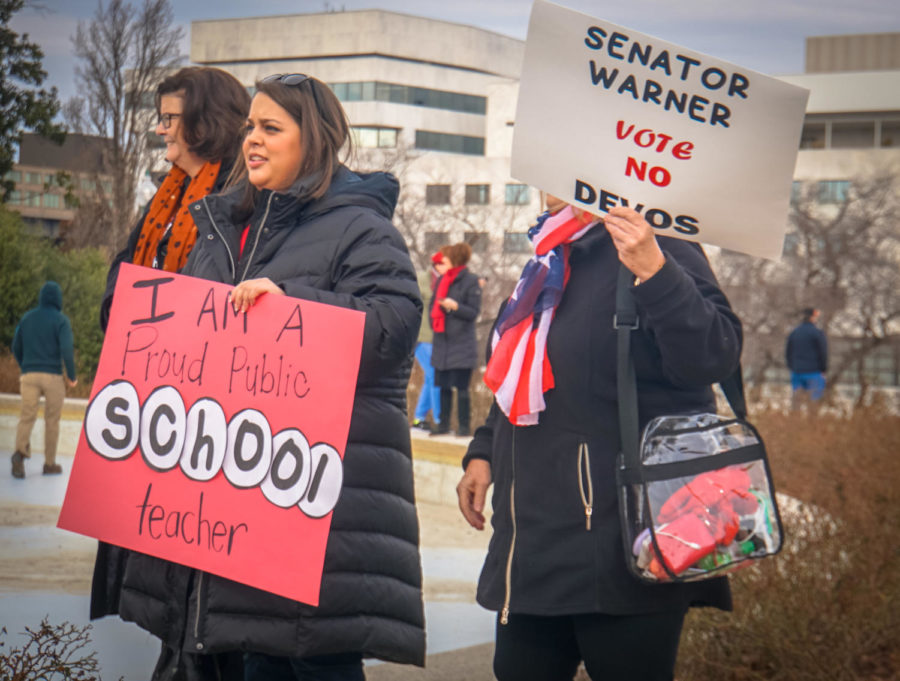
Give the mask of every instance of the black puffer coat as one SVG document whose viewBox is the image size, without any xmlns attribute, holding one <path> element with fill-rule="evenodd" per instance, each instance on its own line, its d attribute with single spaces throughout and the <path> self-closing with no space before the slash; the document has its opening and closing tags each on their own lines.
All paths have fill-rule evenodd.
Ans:
<svg viewBox="0 0 900 681">
<path fill-rule="evenodd" d="M 458 310 L 445 311 L 445 332 L 433 334 L 432 366 L 440 370 L 463 369 L 475 369 L 478 365 L 478 352 L 475 328 L 475 323 L 480 312 L 482 292 L 476 276 L 465 267 L 459 273 L 449 287 L 447 295 L 458 303 Z M 433 308 L 436 299 L 432 297 L 427 313 Z M 441 278 L 435 284 L 435 291 L 439 290 Z"/>
<path fill-rule="evenodd" d="M 343 467 L 343 488 L 333 514 L 318 608 L 313 607 L 202 572 L 137 553 L 126 552 L 122 589 L 116 585 L 122 565 L 98 566 L 92 596 L 92 617 L 115 613 L 160 637 L 170 646 L 196 654 L 240 650 L 287 656 L 306 656 L 350 652 L 402 663 L 424 664 L 424 619 L 410 443 L 405 401 L 410 368 L 422 310 L 415 272 L 402 239 L 390 221 L 399 188 L 394 177 L 380 173 L 362 176 L 341 167 L 325 197 L 305 204 L 289 194 L 262 191 L 241 258 L 236 262 L 242 226 L 231 222 L 234 194 L 209 196 L 191 206 L 200 233 L 184 274 L 230 283 L 267 276 L 290 296 L 364 311 L 366 315 L 361 365 Z"/>
<path fill-rule="evenodd" d="M 493 534 L 477 591 L 478 602 L 488 609 L 547 616 L 589 613 L 632 614 L 677 610 L 696 603 L 731 608 L 726 578 L 681 585 L 648 585 L 640 582 L 625 568 L 614 474 L 619 441 L 616 377 L 616 337 L 613 325 L 618 255 L 606 230 L 599 226 L 571 246 L 570 277 L 550 330 L 547 347 L 557 387 L 545 393 L 546 407 L 536 426 L 514 427 L 494 404 L 485 426 L 477 429 L 463 464 L 476 457 L 490 461 L 493 480 Z M 659 238 L 667 262 L 654 277 L 634 288 L 641 327 L 632 333 L 632 350 L 637 375 L 641 426 L 660 414 L 715 410 L 710 384 L 726 378 L 738 365 L 741 348 L 741 326 L 720 289 L 699 246 L 685 241 Z M 591 524 L 588 528 L 586 496 L 593 492 Z M 587 444 L 587 456 L 579 458 L 580 444 Z"/>
</svg>

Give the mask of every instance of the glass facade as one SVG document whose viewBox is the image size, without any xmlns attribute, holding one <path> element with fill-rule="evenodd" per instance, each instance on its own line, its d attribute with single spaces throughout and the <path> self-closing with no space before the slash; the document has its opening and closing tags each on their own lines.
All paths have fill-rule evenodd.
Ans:
<svg viewBox="0 0 900 681">
<path fill-rule="evenodd" d="M 420 149 L 474 155 L 484 155 L 484 149 L 485 141 L 483 137 L 475 137 L 426 131 L 416 130 L 415 137 L 415 148 Z"/>
<path fill-rule="evenodd" d="M 468 205 L 486 205 L 490 203 L 490 184 L 467 184 L 465 187 L 465 203 Z"/>
<path fill-rule="evenodd" d="M 490 239 L 488 233 L 483 231 L 468 231 L 464 233 L 464 241 L 471 246 L 473 253 L 480 254 L 486 253 L 490 242 Z"/>
<path fill-rule="evenodd" d="M 526 232 L 504 232 L 503 253 L 518 254 L 529 253 L 533 250 Z"/>
<path fill-rule="evenodd" d="M 427 205 L 450 205 L 450 184 L 434 184 L 426 186 L 426 192 L 425 201 Z"/>
<path fill-rule="evenodd" d="M 353 144 L 359 148 L 395 148 L 397 145 L 398 129 L 394 128 L 390 128 L 375 126 L 351 126 L 351 133 L 353 137 Z"/>
<path fill-rule="evenodd" d="M 330 87 L 341 102 L 364 101 L 379 101 L 483 115 L 486 113 L 486 97 L 425 88 L 373 81 L 356 82 L 328 83 Z"/>
<path fill-rule="evenodd" d="M 846 201 L 848 191 L 850 186 L 850 182 L 846 180 L 831 180 L 827 181 L 820 181 L 817 186 L 818 192 L 818 199 L 820 203 L 841 203 Z"/>
<path fill-rule="evenodd" d="M 530 202 L 530 189 L 528 185 L 520 184 L 507 184 L 505 188 L 505 201 L 507 205 L 528 205 Z"/>
</svg>

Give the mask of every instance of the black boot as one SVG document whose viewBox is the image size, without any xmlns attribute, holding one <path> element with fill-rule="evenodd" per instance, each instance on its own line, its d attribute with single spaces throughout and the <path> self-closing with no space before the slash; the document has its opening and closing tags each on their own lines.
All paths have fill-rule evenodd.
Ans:
<svg viewBox="0 0 900 681">
<path fill-rule="evenodd" d="M 431 435 L 437 435 L 448 434 L 450 430 L 449 426 L 452 410 L 452 403 L 453 393 L 452 388 L 441 388 L 440 393 L 440 423 L 432 427 Z"/>
<path fill-rule="evenodd" d="M 470 426 L 470 414 L 471 404 L 469 390 L 458 390 L 457 395 L 458 419 L 458 424 L 457 435 L 467 437 L 471 435 Z"/>
</svg>

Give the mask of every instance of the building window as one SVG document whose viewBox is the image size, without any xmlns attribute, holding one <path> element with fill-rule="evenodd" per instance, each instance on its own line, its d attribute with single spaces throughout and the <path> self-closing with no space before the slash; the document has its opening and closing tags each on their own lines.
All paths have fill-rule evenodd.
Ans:
<svg viewBox="0 0 900 681">
<path fill-rule="evenodd" d="M 804 182 L 800 181 L 793 181 L 792 183 L 790 201 L 791 205 L 796 204 L 803 198 L 804 188 Z"/>
<path fill-rule="evenodd" d="M 490 184 L 467 184 L 465 187 L 465 203 L 468 205 L 488 205 L 490 202 Z"/>
<path fill-rule="evenodd" d="M 352 126 L 351 129 L 354 144 L 360 148 L 395 148 L 397 145 L 398 130 L 394 128 L 386 128 L 375 126 Z"/>
<path fill-rule="evenodd" d="M 514 254 L 530 253 L 532 249 L 531 243 L 526 232 L 504 232 L 503 253 Z"/>
<path fill-rule="evenodd" d="M 60 208 L 60 195 L 58 194 L 47 193 L 43 195 L 43 206 L 46 208 Z"/>
<path fill-rule="evenodd" d="M 882 147 L 900 147 L 900 121 L 885 121 L 881 123 L 880 146 Z"/>
<path fill-rule="evenodd" d="M 426 195 L 425 197 L 427 205 L 450 205 L 450 184 L 435 184 L 426 186 Z"/>
<path fill-rule="evenodd" d="M 834 180 L 830 181 L 820 181 L 818 184 L 818 199 L 820 203 L 842 203 L 846 200 L 850 185 L 850 182 L 846 180 Z"/>
<path fill-rule="evenodd" d="M 22 194 L 18 191 L 14 190 L 9 193 L 8 201 L 10 205 L 20 205 L 22 202 Z"/>
<path fill-rule="evenodd" d="M 90 178 L 82 177 L 80 181 L 80 186 L 81 190 L 86 191 L 92 191 L 96 190 L 96 184 L 94 180 Z"/>
<path fill-rule="evenodd" d="M 464 154 L 475 155 L 484 155 L 484 138 L 417 130 L 415 137 L 415 148 L 420 149 Z"/>
<path fill-rule="evenodd" d="M 530 189 L 528 185 L 520 184 L 507 184 L 505 188 L 505 201 L 507 205 L 528 205 L 530 202 Z"/>
<path fill-rule="evenodd" d="M 480 231 L 464 232 L 464 241 L 471 246 L 473 253 L 478 254 L 483 254 L 487 252 L 490 241 L 488 233 Z"/>
<path fill-rule="evenodd" d="M 859 148 L 871 148 L 875 146 L 875 125 L 874 121 L 865 121 L 861 122 L 832 122 L 831 141 L 830 147 L 836 149 Z"/>
<path fill-rule="evenodd" d="M 20 171 L 15 170 L 11 170 L 5 174 L 4 179 L 9 180 L 15 183 L 21 182 L 22 175 Z"/>
<path fill-rule="evenodd" d="M 41 193 L 37 192 L 27 192 L 25 200 L 24 205 L 31 207 L 39 208 L 41 204 Z"/>
<path fill-rule="evenodd" d="M 25 183 L 28 184 L 36 184 L 34 185 L 42 184 L 41 173 L 37 172 L 25 172 Z"/>
<path fill-rule="evenodd" d="M 824 149 L 826 145 L 826 128 L 825 123 L 808 123 L 803 126 L 800 143 L 800 149 Z"/>
<path fill-rule="evenodd" d="M 444 232 L 425 232 L 424 246 L 426 253 L 430 255 L 438 251 L 441 247 L 450 243 L 450 237 L 448 233 Z"/>
<path fill-rule="evenodd" d="M 372 81 L 357 82 L 330 83 L 329 86 L 340 101 L 381 101 L 386 102 L 484 115 L 486 111 L 487 97 L 424 88 L 407 86 L 398 84 Z"/>
</svg>

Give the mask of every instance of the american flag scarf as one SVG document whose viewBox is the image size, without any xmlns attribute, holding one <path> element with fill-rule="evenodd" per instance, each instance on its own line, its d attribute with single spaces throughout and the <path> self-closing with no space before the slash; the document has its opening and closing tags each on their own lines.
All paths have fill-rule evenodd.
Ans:
<svg viewBox="0 0 900 681">
<path fill-rule="evenodd" d="M 570 244 L 580 238 L 601 221 L 588 213 L 576 214 L 570 205 L 555 214 L 543 213 L 527 233 L 536 253 L 525 266 L 513 292 L 498 319 L 491 340 L 492 353 L 483 380 L 494 394 L 498 405 L 511 422 L 518 426 L 536 425 L 541 411 L 545 409 L 544 393 L 554 387 L 554 378 L 546 347 L 549 329 L 569 276 L 568 256 Z"/>
</svg>

